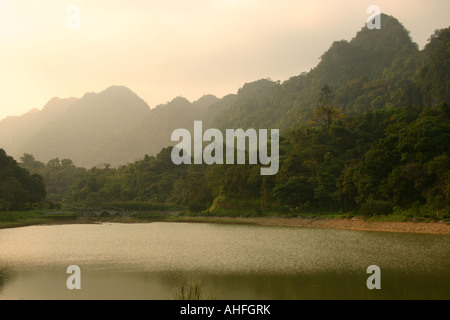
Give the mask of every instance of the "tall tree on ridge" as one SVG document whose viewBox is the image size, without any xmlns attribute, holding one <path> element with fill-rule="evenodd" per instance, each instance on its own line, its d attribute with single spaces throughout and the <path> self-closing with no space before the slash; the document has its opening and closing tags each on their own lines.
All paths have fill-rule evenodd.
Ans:
<svg viewBox="0 0 450 320">
<path fill-rule="evenodd" d="M 314 111 L 314 115 L 319 122 L 323 122 L 326 129 L 329 129 L 333 120 L 341 116 L 340 110 L 333 106 L 334 100 L 334 94 L 328 84 L 327 84 L 322 87 L 318 101 L 317 109 Z"/>
</svg>

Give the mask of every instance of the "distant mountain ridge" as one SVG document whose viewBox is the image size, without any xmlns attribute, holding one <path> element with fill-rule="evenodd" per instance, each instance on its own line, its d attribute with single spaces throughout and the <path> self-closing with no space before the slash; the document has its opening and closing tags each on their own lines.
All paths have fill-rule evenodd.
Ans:
<svg viewBox="0 0 450 320">
<path fill-rule="evenodd" d="M 42 111 L 34 109 L 21 116 L 14 116 L 8 117 L 0 121 L 0 145 L 6 150 L 16 157 L 17 157 L 22 150 L 23 145 L 43 128 L 59 116 L 65 113 L 70 107 L 74 103 L 79 100 L 76 98 L 69 98 L 65 99 L 53 98 L 43 107 Z"/>
<path fill-rule="evenodd" d="M 228 95 L 220 99 L 212 95 L 206 95 L 194 102 L 178 97 L 167 103 L 152 109 L 130 89 L 120 86 L 112 86 L 99 93 L 87 93 L 81 98 L 51 99 L 41 111 L 32 111 L 20 117 L 8 117 L 0 122 L 0 147 L 17 159 L 25 153 L 31 153 L 40 161 L 46 162 L 54 158 L 69 158 L 78 166 L 91 167 L 106 163 L 116 166 L 141 159 L 146 155 L 156 155 L 162 148 L 175 144 L 169 140 L 173 130 L 179 128 L 192 129 L 194 120 L 203 120 L 204 128 L 213 127 L 221 129 L 232 128 L 279 128 L 282 133 L 305 124 L 313 118 L 312 112 L 316 106 L 320 89 L 327 83 L 335 92 L 335 104 L 347 115 L 362 114 L 372 110 L 408 105 L 423 107 L 434 106 L 444 101 L 450 103 L 450 57 L 450 28 L 438 31 L 432 36 L 428 45 L 420 52 L 407 31 L 395 17 L 382 14 L 382 30 L 370 30 L 364 26 L 351 41 L 337 41 L 322 55 L 320 63 L 309 72 L 293 77 L 282 83 L 268 79 L 263 79 L 246 84 L 235 94 Z"/>
<path fill-rule="evenodd" d="M 146 154 L 155 154 L 170 143 L 170 134 L 174 129 L 192 124 L 194 120 L 200 119 L 208 112 L 208 107 L 220 99 L 208 94 L 192 103 L 180 96 L 167 103 L 152 109 L 144 101 L 128 88 L 121 86 L 112 86 L 99 93 L 87 93 L 81 99 L 72 98 L 66 99 L 52 98 L 41 111 L 35 110 L 19 117 L 8 117 L 0 122 L 0 145 L 10 154 L 17 159 L 25 153 L 33 154 L 36 158 L 46 162 L 54 158 L 71 159 L 78 166 L 90 167 L 105 164 L 116 166 L 142 158 Z"/>
</svg>

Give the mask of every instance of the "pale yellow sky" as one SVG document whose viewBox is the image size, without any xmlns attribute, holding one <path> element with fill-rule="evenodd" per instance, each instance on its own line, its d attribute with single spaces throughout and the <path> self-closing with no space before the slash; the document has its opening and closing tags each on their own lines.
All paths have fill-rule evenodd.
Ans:
<svg viewBox="0 0 450 320">
<path fill-rule="evenodd" d="M 320 57 L 335 40 L 350 40 L 361 28 L 370 15 L 365 11 L 369 5 L 378 5 L 384 13 L 395 16 L 411 33 L 412 38 L 422 48 L 435 29 L 449 27 L 450 0 L 370 0 L 323 0 L 313 1 L 291 0 L 162 0 L 0 0 L 0 119 L 10 115 L 20 115 L 33 108 L 41 109 L 51 97 L 80 97 L 87 92 L 99 92 L 112 85 L 124 85 L 134 91 L 152 107 L 181 95 L 193 101 L 205 94 L 213 94 L 219 97 L 236 92 L 244 83 L 268 77 L 282 81 L 316 66 Z M 66 11 L 71 4 L 80 7 L 80 30 L 70 30 L 66 23 L 72 15 Z"/>
</svg>

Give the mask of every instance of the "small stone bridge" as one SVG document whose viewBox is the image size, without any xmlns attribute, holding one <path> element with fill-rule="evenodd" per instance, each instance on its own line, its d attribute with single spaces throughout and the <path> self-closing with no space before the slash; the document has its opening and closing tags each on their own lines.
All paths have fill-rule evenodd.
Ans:
<svg viewBox="0 0 450 320">
<path fill-rule="evenodd" d="M 124 217 L 128 217 L 135 213 L 134 211 L 130 211 L 118 208 L 103 208 L 101 209 L 88 209 L 81 212 L 80 211 L 80 216 L 86 217 L 97 216 L 98 218 L 103 217 L 113 217 L 117 216 Z"/>
</svg>

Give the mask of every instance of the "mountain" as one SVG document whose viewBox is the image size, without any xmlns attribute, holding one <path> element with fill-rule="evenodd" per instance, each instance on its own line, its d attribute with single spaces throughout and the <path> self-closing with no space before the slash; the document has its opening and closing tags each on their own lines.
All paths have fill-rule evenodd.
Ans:
<svg viewBox="0 0 450 320">
<path fill-rule="evenodd" d="M 235 94 L 230 94 L 220 99 L 212 95 L 205 95 L 193 103 L 180 96 L 151 110 L 147 104 L 128 88 L 113 86 L 100 93 L 88 93 L 81 98 L 53 99 L 40 111 L 34 110 L 20 117 L 9 117 L 0 122 L 0 146 L 17 159 L 28 152 L 44 163 L 54 158 L 69 158 L 78 166 L 91 167 L 107 163 L 115 166 L 141 159 L 146 155 L 157 155 L 162 148 L 176 144 L 170 141 L 171 133 L 178 128 L 192 129 L 194 120 L 203 120 L 204 129 L 211 127 L 223 130 L 229 128 L 278 128 L 284 134 L 314 120 L 314 112 L 322 88 L 328 84 L 334 95 L 333 104 L 345 115 L 357 115 L 381 109 L 390 109 L 405 106 L 411 106 L 420 108 L 436 106 L 443 102 L 450 103 L 450 51 L 450 28 L 435 31 L 424 49 L 420 51 L 403 25 L 394 17 L 382 14 L 382 28 L 370 30 L 365 26 L 350 40 L 335 41 L 323 55 L 318 65 L 309 72 L 295 76 L 283 82 L 263 79 L 244 84 Z"/>
<path fill-rule="evenodd" d="M 212 95 L 206 95 L 192 103 L 181 97 L 176 98 L 170 102 L 152 109 L 140 98 L 128 88 L 121 86 L 113 86 L 99 93 L 88 93 L 79 99 L 74 98 L 64 99 L 53 98 L 41 111 L 33 110 L 20 117 L 9 117 L 0 122 L 0 146 L 17 159 L 25 153 L 32 154 L 38 159 L 45 162 L 55 158 L 70 159 L 78 166 L 90 167 L 108 164 L 115 166 L 142 158 L 146 154 L 156 154 L 164 147 L 172 143 L 170 139 L 171 132 L 176 128 L 192 126 L 194 120 L 201 120 L 207 112 L 210 105 L 220 100 Z"/>
<path fill-rule="evenodd" d="M 164 148 L 170 145 L 174 145 L 177 143 L 171 141 L 171 134 L 175 129 L 182 128 L 193 130 L 193 124 L 195 120 L 204 120 L 211 104 L 219 101 L 219 99 L 211 95 L 206 95 L 192 103 L 182 97 L 178 97 L 167 103 L 159 106 L 151 110 L 150 114 L 134 126 L 129 128 L 116 148 L 118 152 L 122 153 L 126 157 L 128 157 L 126 161 L 141 159 L 145 155 L 156 155 Z"/>
<path fill-rule="evenodd" d="M 140 121 L 150 113 L 150 109 L 146 103 L 126 87 L 113 86 L 100 93 L 88 93 L 74 103 L 65 111 L 35 132 L 33 136 L 26 140 L 16 152 L 20 155 L 25 152 L 33 154 L 39 159 L 46 162 L 53 158 L 68 158 L 78 165 L 83 166 L 92 166 L 117 159 L 114 164 L 124 160 L 120 152 L 116 147 L 116 143 L 122 139 L 123 133 Z M 15 156 L 19 155 L 11 153 Z"/>
<path fill-rule="evenodd" d="M 220 115 L 213 124 L 218 127 L 243 126 L 256 128 L 261 127 L 276 127 L 285 130 L 293 129 L 305 123 L 312 118 L 312 110 L 315 109 L 321 88 L 327 83 L 336 94 L 336 101 L 346 114 L 363 113 L 371 108 L 372 100 L 359 98 L 367 94 L 370 85 L 375 84 L 384 74 L 385 68 L 390 68 L 395 61 L 404 59 L 419 52 L 416 44 L 412 42 L 408 32 L 398 20 L 385 14 L 381 14 L 382 29 L 369 30 L 365 25 L 351 41 L 342 40 L 334 42 L 328 50 L 321 56 L 321 60 L 317 66 L 309 72 L 293 77 L 281 84 L 273 81 L 260 81 L 252 84 L 253 88 L 248 84 L 242 88 L 242 100 L 238 92 L 238 98 L 231 107 Z"/>
<path fill-rule="evenodd" d="M 19 153 L 24 150 L 23 145 L 46 125 L 67 111 L 78 99 L 74 98 L 61 99 L 59 98 L 53 98 L 45 105 L 41 111 L 34 109 L 21 116 L 14 116 L 8 117 L 0 121 L 0 145 L 15 157 L 22 154 Z"/>
</svg>

